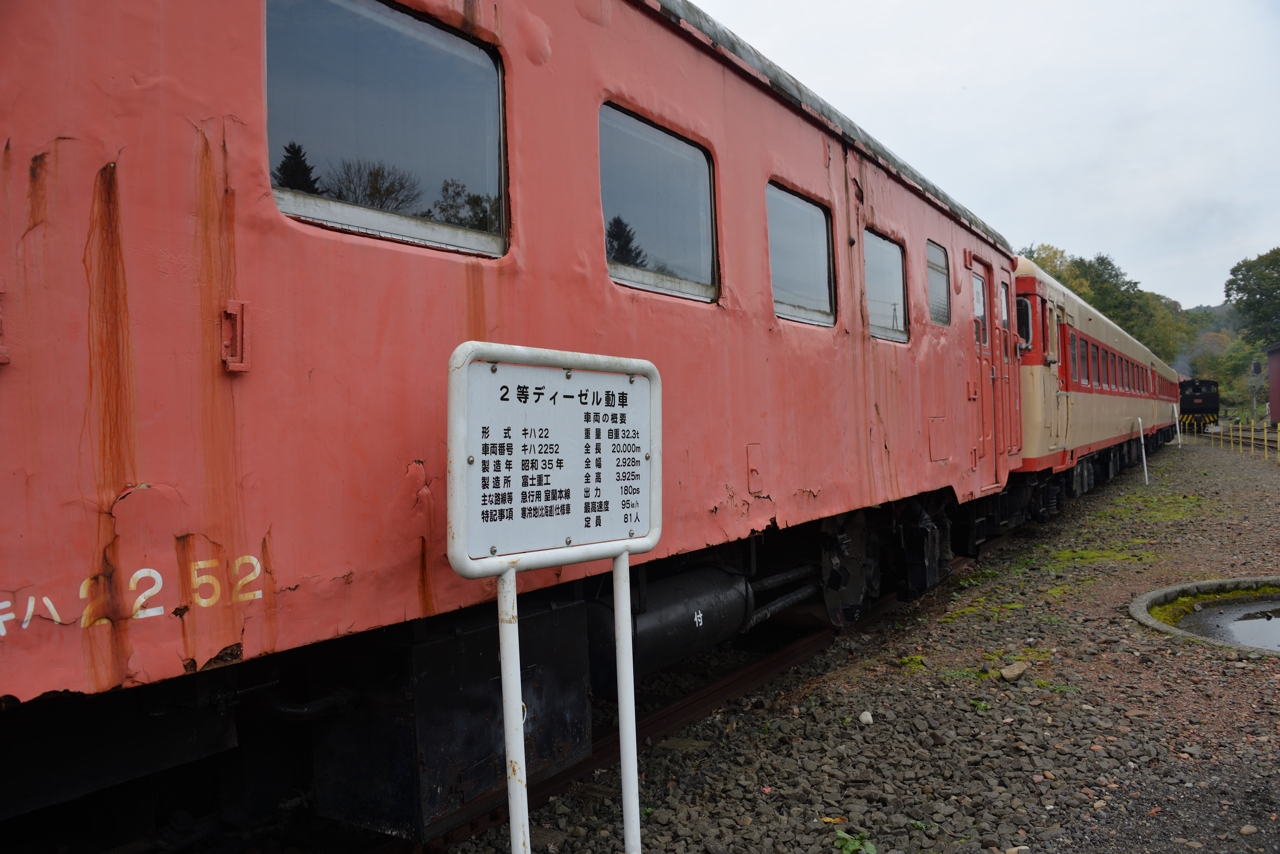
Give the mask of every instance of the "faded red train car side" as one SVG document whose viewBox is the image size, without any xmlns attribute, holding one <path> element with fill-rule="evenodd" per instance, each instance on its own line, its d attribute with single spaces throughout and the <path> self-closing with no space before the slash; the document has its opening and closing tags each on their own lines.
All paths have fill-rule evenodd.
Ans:
<svg viewBox="0 0 1280 854">
<path fill-rule="evenodd" d="M 499 258 L 482 258 L 320 228 L 284 217 L 272 199 L 261 5 L 8 4 L 0 31 L 3 161 L 0 319 L 11 363 L 0 366 L 0 486 L 1 692 L 26 700 L 49 691 L 105 692 L 491 600 L 492 585 L 461 581 L 444 560 L 445 362 L 459 341 L 475 339 L 651 359 L 665 378 L 665 533 L 654 559 L 936 490 L 962 501 L 999 491 L 1020 460 L 1020 395 L 1014 334 L 998 320 L 1009 313 L 1012 255 L 826 119 L 775 96 L 755 73 L 695 29 L 625 2 L 413 2 L 405 4 L 494 48 L 502 60 L 509 249 Z M 603 103 L 616 104 L 706 148 L 712 160 L 719 299 L 708 305 L 614 283 L 605 260 L 597 122 Z M 828 207 L 833 232 L 837 319 L 831 328 L 777 319 L 770 290 L 764 188 L 772 180 Z M 905 246 L 911 327 L 906 344 L 871 337 L 862 292 L 862 229 L 871 228 Z M 951 325 L 929 322 L 924 241 L 940 243 L 951 255 Z M 222 332 L 229 302 L 244 301 L 249 370 L 226 370 Z M 993 334 L 985 356 L 974 352 L 971 270 L 985 270 Z M 605 564 L 542 571 L 520 578 L 522 591 L 604 571 Z"/>
</svg>

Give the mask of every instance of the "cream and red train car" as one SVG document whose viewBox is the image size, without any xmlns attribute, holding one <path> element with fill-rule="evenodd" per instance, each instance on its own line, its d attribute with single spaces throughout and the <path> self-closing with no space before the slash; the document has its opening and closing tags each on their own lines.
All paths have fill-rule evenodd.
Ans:
<svg viewBox="0 0 1280 854">
<path fill-rule="evenodd" d="M 843 116 L 690 5 L 672 0 L 405 0 L 295 0 L 175 6 L 150 0 L 76 5 L 27 1 L 0 10 L 0 318 L 0 729 L 13 772 L 0 783 L 0 819 L 101 791 L 150 793 L 132 808 L 162 810 L 198 769 L 204 808 L 246 824 L 296 792 L 311 790 L 320 813 L 408 837 L 432 837 L 501 799 L 502 763 L 492 585 L 460 579 L 445 561 L 446 363 L 455 346 L 469 339 L 650 359 L 664 381 L 664 537 L 637 573 L 636 651 L 644 667 L 731 637 L 752 620 L 808 596 L 839 623 L 882 592 L 919 593 L 947 571 L 953 517 L 970 536 L 1024 513 L 1005 488 L 1022 463 L 1023 375 L 1012 323 L 1015 258 L 1004 240 Z M 591 663 L 609 660 L 607 563 L 534 572 L 521 577 L 530 766 L 536 778 L 573 764 L 589 753 Z M 551 452 L 550 483 L 523 484 L 518 453 L 496 461 L 494 495 L 508 507 L 561 506 L 590 526 L 603 508 L 576 495 L 583 457 Z M 1094 411 L 1078 403 L 1069 429 L 1077 436 Z M 1084 305 L 1061 306 L 1089 330 Z"/>
<path fill-rule="evenodd" d="M 1040 489 L 1034 501 L 1040 514 L 1055 514 L 1067 496 L 1081 494 L 1116 475 L 1123 468 L 1140 463 L 1143 443 L 1153 452 L 1177 434 L 1178 374 L 1133 337 L 1031 261 L 1020 257 L 1016 268 L 1017 326 L 1022 344 L 1021 377 L 1024 445 L 1019 477 L 1030 477 Z"/>
</svg>

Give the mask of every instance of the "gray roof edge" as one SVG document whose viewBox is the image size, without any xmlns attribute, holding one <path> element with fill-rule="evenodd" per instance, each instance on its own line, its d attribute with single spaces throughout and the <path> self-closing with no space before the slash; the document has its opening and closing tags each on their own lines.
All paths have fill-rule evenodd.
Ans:
<svg viewBox="0 0 1280 854">
<path fill-rule="evenodd" d="M 661 7 L 659 12 L 675 23 L 683 22 L 704 35 L 714 44 L 756 72 L 777 94 L 796 105 L 805 107 L 828 122 L 843 135 L 848 143 L 857 143 L 963 223 L 986 236 L 1012 255 L 1014 250 L 1004 237 L 943 191 L 842 113 L 688 0 L 630 0 L 634 5 L 652 9 L 655 4 Z"/>
</svg>

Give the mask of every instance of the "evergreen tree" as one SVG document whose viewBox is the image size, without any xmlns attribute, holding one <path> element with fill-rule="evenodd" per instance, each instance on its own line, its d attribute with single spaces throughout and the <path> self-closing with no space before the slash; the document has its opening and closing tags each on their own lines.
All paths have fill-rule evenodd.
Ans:
<svg viewBox="0 0 1280 854">
<path fill-rule="evenodd" d="M 284 146 L 284 155 L 278 165 L 271 173 L 273 184 L 281 188 L 299 191 L 322 196 L 325 192 L 313 176 L 314 168 L 308 163 L 303 145 L 291 141 Z"/>
<path fill-rule="evenodd" d="M 643 268 L 647 266 L 647 255 L 636 242 L 636 236 L 633 229 L 620 216 L 616 216 L 609 221 L 606 230 L 606 254 L 609 261 L 629 266 Z"/>
</svg>

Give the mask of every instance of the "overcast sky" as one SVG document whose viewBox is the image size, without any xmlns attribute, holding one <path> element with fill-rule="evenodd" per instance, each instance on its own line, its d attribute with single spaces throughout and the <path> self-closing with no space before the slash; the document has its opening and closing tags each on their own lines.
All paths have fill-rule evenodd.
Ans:
<svg viewBox="0 0 1280 854">
<path fill-rule="evenodd" d="M 1220 303 L 1231 265 L 1280 246 L 1280 1 L 1260 0 L 1130 2 L 998 0 L 987 2 L 804 0 L 694 0 L 698 5 L 824 98 L 1005 236 L 1015 248 L 1042 241 L 1078 255 L 1108 254 L 1143 287 L 1176 299 L 1185 307 Z"/>
</svg>

